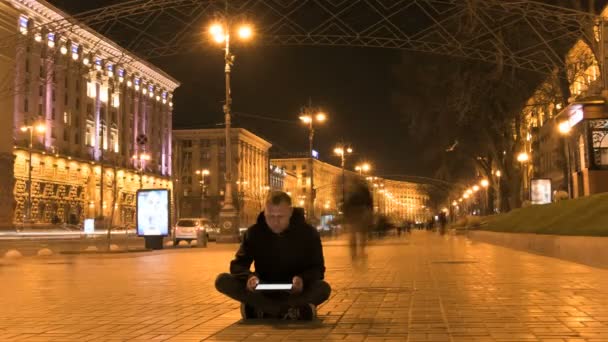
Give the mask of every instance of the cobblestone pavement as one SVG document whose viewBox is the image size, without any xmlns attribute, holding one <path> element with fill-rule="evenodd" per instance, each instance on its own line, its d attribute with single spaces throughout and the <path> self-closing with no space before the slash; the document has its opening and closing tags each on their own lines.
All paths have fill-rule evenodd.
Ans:
<svg viewBox="0 0 608 342">
<path fill-rule="evenodd" d="M 241 322 L 238 304 L 217 293 L 212 286 L 216 274 L 226 270 L 236 245 L 211 245 L 206 249 L 182 249 L 130 254 L 38 257 L 0 261 L 0 278 L 2 289 L 0 305 L 0 341 L 201 341 L 274 340 L 420 341 L 608 341 L 608 271 L 541 256 L 529 254 L 485 244 L 474 244 L 461 237 L 440 237 L 432 233 L 414 232 L 410 238 L 384 240 L 370 246 L 368 265 L 351 266 L 346 243 L 340 240 L 325 242 L 327 277 L 333 288 L 332 296 L 319 310 L 319 320 L 315 322 Z"/>
</svg>

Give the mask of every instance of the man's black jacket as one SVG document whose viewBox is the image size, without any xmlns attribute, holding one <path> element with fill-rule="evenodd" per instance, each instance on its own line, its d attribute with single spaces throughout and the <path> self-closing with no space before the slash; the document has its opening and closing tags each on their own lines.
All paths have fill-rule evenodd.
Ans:
<svg viewBox="0 0 608 342">
<path fill-rule="evenodd" d="M 291 283 L 294 276 L 299 276 L 303 279 L 305 286 L 316 280 L 324 279 L 325 266 L 320 236 L 315 228 L 306 223 L 302 209 L 294 208 L 289 227 L 280 234 L 276 234 L 267 226 L 263 211 L 258 217 L 257 222 L 246 231 L 239 249 L 236 254 L 235 259 L 231 262 L 230 269 L 231 274 L 247 279 L 251 275 L 250 268 L 252 262 L 254 263 L 255 273 L 262 283 Z"/>
</svg>

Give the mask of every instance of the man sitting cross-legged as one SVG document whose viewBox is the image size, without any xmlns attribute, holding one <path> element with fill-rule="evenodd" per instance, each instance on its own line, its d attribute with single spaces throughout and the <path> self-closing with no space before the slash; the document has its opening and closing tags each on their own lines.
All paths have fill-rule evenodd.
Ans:
<svg viewBox="0 0 608 342">
<path fill-rule="evenodd" d="M 256 223 L 246 231 L 239 249 L 230 265 L 230 273 L 223 273 L 217 277 L 215 285 L 218 291 L 240 302 L 242 318 L 278 318 L 304 320 L 313 320 L 316 316 L 316 306 L 328 299 L 331 291 L 329 284 L 324 281 L 325 266 L 320 236 L 314 227 L 306 223 L 302 209 L 292 207 L 291 198 L 285 192 L 275 191 L 270 193 L 267 199 L 264 212 L 260 213 Z M 255 290 L 258 283 L 292 283 L 292 288 L 290 292 Z M 255 272 L 249 270 L 253 261 Z"/>
</svg>

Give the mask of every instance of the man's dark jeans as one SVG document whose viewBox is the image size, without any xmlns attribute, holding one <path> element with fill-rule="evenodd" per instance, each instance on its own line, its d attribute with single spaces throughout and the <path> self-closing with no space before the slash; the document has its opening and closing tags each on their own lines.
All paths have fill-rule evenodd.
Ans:
<svg viewBox="0 0 608 342">
<path fill-rule="evenodd" d="M 319 305 L 328 299 L 331 292 L 329 284 L 324 281 L 320 280 L 311 283 L 305 284 L 302 293 L 295 295 L 287 292 L 275 291 L 255 291 L 251 292 L 246 289 L 246 280 L 238 278 L 228 273 L 222 273 L 217 278 L 215 284 L 217 290 L 231 298 L 243 303 L 247 304 L 258 310 L 274 316 L 278 316 L 286 311 L 289 307 L 310 304 Z"/>
</svg>

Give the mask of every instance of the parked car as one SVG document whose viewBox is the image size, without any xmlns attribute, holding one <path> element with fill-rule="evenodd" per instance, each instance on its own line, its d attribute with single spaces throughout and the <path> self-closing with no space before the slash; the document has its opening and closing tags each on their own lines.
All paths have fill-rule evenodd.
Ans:
<svg viewBox="0 0 608 342">
<path fill-rule="evenodd" d="M 174 228 L 173 235 L 173 239 L 175 244 L 179 243 L 179 241 L 184 240 L 189 242 L 197 239 L 198 232 L 202 230 L 205 231 L 206 236 L 208 240 L 214 240 L 219 232 L 210 220 L 206 218 L 180 218 L 177 222 Z"/>
<path fill-rule="evenodd" d="M 212 222 L 210 226 L 206 228 L 207 230 L 207 236 L 209 241 L 216 241 L 220 233 L 220 228 L 214 224 Z"/>
</svg>

